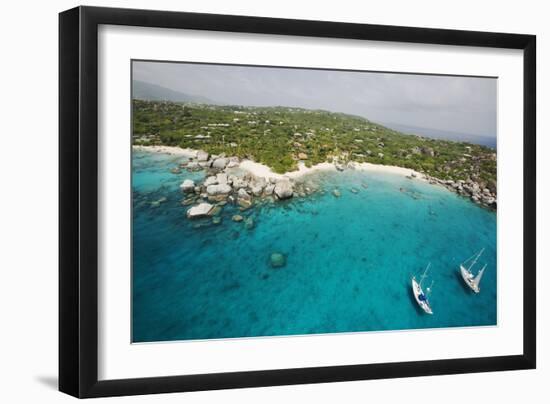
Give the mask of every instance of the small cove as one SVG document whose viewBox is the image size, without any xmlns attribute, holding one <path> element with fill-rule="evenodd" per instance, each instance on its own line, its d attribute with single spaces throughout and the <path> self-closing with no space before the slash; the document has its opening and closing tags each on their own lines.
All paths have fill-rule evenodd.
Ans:
<svg viewBox="0 0 550 404">
<path fill-rule="evenodd" d="M 220 225 L 213 224 L 211 218 L 188 220 L 179 185 L 184 179 L 203 180 L 204 172 L 172 174 L 170 170 L 183 158 L 174 155 L 138 151 L 133 153 L 133 216 L 132 333 L 134 342 L 140 342 L 331 333 L 469 326 L 495 325 L 497 316 L 496 214 L 472 203 L 441 187 L 389 173 L 350 170 L 310 174 L 305 180 L 314 182 L 323 190 L 306 197 L 277 202 L 265 202 L 244 212 L 228 204 L 222 208 Z M 481 287 L 482 291 L 478 296 L 465 289 L 458 274 L 458 264 L 483 247 L 485 251 L 482 262 L 488 264 Z M 434 315 L 430 317 L 419 312 L 410 290 L 410 277 L 421 273 L 429 261 L 432 265 L 429 280 L 435 282 L 430 297 Z M 275 269 L 270 266 L 270 254 L 278 251 L 286 256 L 286 266 Z M 237 213 L 254 222 L 252 229 L 232 221 L 231 217 Z M 333 195 L 334 189 L 340 191 L 340 198 Z"/>
</svg>

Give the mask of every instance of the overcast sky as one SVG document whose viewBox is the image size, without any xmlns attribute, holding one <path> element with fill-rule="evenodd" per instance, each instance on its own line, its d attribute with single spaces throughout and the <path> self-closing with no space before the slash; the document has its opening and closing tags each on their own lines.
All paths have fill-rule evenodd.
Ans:
<svg viewBox="0 0 550 404">
<path fill-rule="evenodd" d="M 197 64 L 181 63 L 133 62 L 133 79 L 154 84 L 191 95 L 203 96 L 222 104 L 257 106 L 294 106 L 315 109 L 322 109 L 359 115 L 376 122 L 398 124 L 464 133 L 496 138 L 496 103 L 497 79 L 481 78 L 338 71 Z"/>
</svg>

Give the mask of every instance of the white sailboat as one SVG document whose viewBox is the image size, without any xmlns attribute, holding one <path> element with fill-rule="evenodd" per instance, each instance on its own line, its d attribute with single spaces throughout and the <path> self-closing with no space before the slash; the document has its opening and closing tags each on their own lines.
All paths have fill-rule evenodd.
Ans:
<svg viewBox="0 0 550 404">
<path fill-rule="evenodd" d="M 424 292 L 422 288 L 422 283 L 426 275 L 431 263 L 429 263 L 421 277 L 419 282 L 417 282 L 415 276 L 412 277 L 412 288 L 415 299 L 418 304 L 423 310 L 426 313 L 432 315 L 433 313 L 428 300 L 427 296 Z M 429 294 L 431 291 L 431 286 L 426 289 Z M 433 287 L 433 281 L 432 284 Z"/>
<path fill-rule="evenodd" d="M 485 249 L 481 249 L 479 252 L 466 260 L 460 265 L 460 270 L 462 277 L 464 281 L 475 293 L 479 293 L 480 289 L 479 284 L 486 268 L 487 264 L 482 267 L 474 277 L 472 270 L 473 266 L 474 266 Z M 470 265 L 466 267 L 466 263 L 471 261 Z"/>
</svg>

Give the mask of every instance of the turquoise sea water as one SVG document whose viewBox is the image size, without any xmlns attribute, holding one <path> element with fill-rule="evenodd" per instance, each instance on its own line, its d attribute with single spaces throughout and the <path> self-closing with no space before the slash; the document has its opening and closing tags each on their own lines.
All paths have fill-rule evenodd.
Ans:
<svg viewBox="0 0 550 404">
<path fill-rule="evenodd" d="M 203 172 L 174 174 L 169 171 L 183 158 L 159 153 L 133 152 L 133 225 L 132 330 L 134 342 L 287 335 L 468 326 L 495 325 L 497 317 L 496 213 L 479 207 L 441 187 L 395 175 L 354 171 L 314 174 L 307 179 L 318 183 L 326 192 L 284 202 L 266 203 L 243 212 L 228 204 L 223 208 L 221 225 L 211 224 L 211 219 L 188 220 L 178 185 L 186 178 L 201 180 Z M 488 264 L 481 285 L 481 293 L 477 295 L 466 289 L 458 271 L 458 264 L 484 247 L 485 252 L 479 262 Z M 420 311 L 411 292 L 410 279 L 414 273 L 418 278 L 430 261 L 431 269 L 424 285 L 434 284 L 429 299 L 435 315 L 429 316 Z M 272 252 L 282 252 L 287 258 L 286 266 L 278 269 L 271 268 L 269 259 Z M 237 213 L 254 219 L 255 227 L 249 230 L 241 223 L 232 222 L 231 217 Z M 341 190 L 341 198 L 333 197 L 333 189 Z"/>
</svg>

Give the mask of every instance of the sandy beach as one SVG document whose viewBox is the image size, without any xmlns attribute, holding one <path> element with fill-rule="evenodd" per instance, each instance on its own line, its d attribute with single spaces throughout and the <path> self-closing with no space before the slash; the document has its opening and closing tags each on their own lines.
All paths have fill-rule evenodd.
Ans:
<svg viewBox="0 0 550 404">
<path fill-rule="evenodd" d="M 380 172 L 391 173 L 399 175 L 408 176 L 414 175 L 416 179 L 427 181 L 426 177 L 424 174 L 411 169 L 402 167 L 387 165 L 382 165 L 369 163 L 365 162 L 366 163 L 353 163 L 355 169 L 359 170 L 370 171 L 376 171 Z"/>
<path fill-rule="evenodd" d="M 298 162 L 298 170 L 293 171 L 282 174 L 273 172 L 270 167 L 254 161 L 246 159 L 240 162 L 239 167 L 257 177 L 266 179 L 273 178 L 277 179 L 288 178 L 296 180 L 306 175 L 322 171 L 336 171 L 335 165 L 331 163 L 325 162 L 314 165 L 307 168 L 303 162 Z M 415 175 L 418 180 L 426 180 L 425 175 L 410 169 L 396 166 L 374 164 L 370 163 L 354 163 L 350 164 L 352 169 L 364 171 L 390 173 L 398 175 L 407 176 Z M 195 158 L 199 150 L 189 149 L 185 149 L 175 146 L 132 146 L 136 150 L 163 153 L 174 155 L 179 155 L 189 158 Z"/>
<path fill-rule="evenodd" d="M 325 162 L 317 164 L 311 167 L 306 167 L 302 161 L 298 165 L 298 170 L 279 174 L 272 171 L 268 166 L 249 160 L 243 160 L 240 164 L 240 168 L 245 170 L 257 177 L 281 179 L 285 177 L 296 180 L 306 175 L 323 171 L 336 171 L 335 165 L 331 163 Z M 351 163 L 352 169 L 363 171 L 390 173 L 403 176 L 410 176 L 414 174 L 416 179 L 426 181 L 425 175 L 416 171 L 406 168 L 401 167 L 368 163 Z"/>
<path fill-rule="evenodd" d="M 162 153 L 173 155 L 178 155 L 189 158 L 195 158 L 197 155 L 197 150 L 181 148 L 177 146 L 153 146 L 133 145 L 132 148 L 138 151 L 144 151 Z"/>
<path fill-rule="evenodd" d="M 299 163 L 298 170 L 284 173 L 284 174 L 275 173 L 268 166 L 249 160 L 243 160 L 240 164 L 240 168 L 249 172 L 257 177 L 262 177 L 266 179 L 272 178 L 279 179 L 285 178 L 297 179 L 305 175 L 320 171 L 335 171 L 336 169 L 334 165 L 329 163 L 321 163 L 308 168 L 303 163 Z"/>
</svg>

